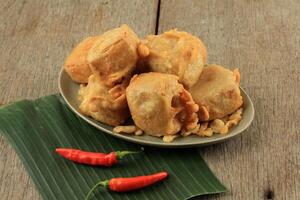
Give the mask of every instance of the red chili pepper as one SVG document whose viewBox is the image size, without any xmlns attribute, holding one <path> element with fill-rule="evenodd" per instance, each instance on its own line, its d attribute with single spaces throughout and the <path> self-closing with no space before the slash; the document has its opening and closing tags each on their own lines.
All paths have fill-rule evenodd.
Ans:
<svg viewBox="0 0 300 200">
<path fill-rule="evenodd" d="M 122 151 L 112 152 L 108 154 L 102 153 L 89 152 L 83 151 L 76 149 L 60 148 L 56 148 L 56 152 L 65 158 L 78 163 L 92 165 L 97 166 L 95 165 L 104 166 L 111 166 L 117 163 L 118 161 L 119 160 L 128 155 L 131 154 L 140 153 L 138 152 L 126 151 Z"/>
<path fill-rule="evenodd" d="M 123 192 L 130 191 L 146 187 L 160 181 L 164 179 L 168 176 L 168 172 L 161 172 L 154 174 L 145 176 L 141 176 L 126 178 L 113 178 L 109 180 L 99 182 L 90 190 L 85 199 L 88 200 L 91 194 L 94 190 L 96 188 L 99 186 L 103 186 L 110 189 L 111 190 L 117 192 Z"/>
</svg>

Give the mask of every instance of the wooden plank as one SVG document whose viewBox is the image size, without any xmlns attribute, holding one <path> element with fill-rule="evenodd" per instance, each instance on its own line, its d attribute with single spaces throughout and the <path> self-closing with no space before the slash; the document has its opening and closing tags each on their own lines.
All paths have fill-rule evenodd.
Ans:
<svg viewBox="0 0 300 200">
<path fill-rule="evenodd" d="M 34 98 L 45 95 L 58 92 L 57 79 L 59 71 L 63 64 L 65 58 L 75 44 L 87 36 L 99 34 L 104 31 L 118 26 L 124 23 L 128 24 L 141 36 L 154 32 L 156 23 L 157 1 L 139 0 L 126 1 L 120 0 L 115 1 L 103 0 L 92 0 L 88 1 L 82 0 L 45 0 L 41 1 L 37 0 L 26 0 L 22 1 L 6 0 L 0 0 L 0 48 L 1 52 L 0 57 L 0 103 L 3 104 L 12 101 L 25 98 Z M 20 199 L 29 200 L 40 199 L 39 195 L 35 189 L 33 184 L 26 173 L 20 161 L 12 149 L 0 135 L 0 195 L 3 200 L 13 200 Z"/>
<path fill-rule="evenodd" d="M 217 63 L 232 67 L 236 66 L 240 68 L 242 79 L 242 85 L 252 98 L 256 109 L 255 119 L 251 127 L 241 135 L 234 139 L 224 143 L 204 148 L 200 150 L 216 174 L 225 184 L 229 188 L 229 192 L 223 195 L 211 197 L 207 199 L 237 200 L 242 199 L 300 199 L 300 134 L 299 130 L 300 110 L 299 100 L 300 96 L 300 28 L 300 2 L 296 0 L 281 1 L 277 0 L 227 0 L 223 1 L 215 0 L 188 1 L 172 0 L 162 0 L 160 8 L 159 33 L 175 27 L 192 33 L 202 38 L 208 49 L 209 63 Z"/>
</svg>

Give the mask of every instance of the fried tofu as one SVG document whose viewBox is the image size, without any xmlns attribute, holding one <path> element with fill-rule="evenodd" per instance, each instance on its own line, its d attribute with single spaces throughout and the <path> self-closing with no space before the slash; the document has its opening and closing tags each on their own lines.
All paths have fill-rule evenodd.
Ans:
<svg viewBox="0 0 300 200">
<path fill-rule="evenodd" d="M 79 99 L 80 103 L 79 110 L 83 113 L 99 121 L 110 125 L 115 126 L 122 124 L 127 119 L 131 116 L 130 115 L 127 104 L 125 94 L 125 89 L 129 83 L 129 81 L 125 80 L 121 83 L 111 88 L 107 87 L 101 80 L 100 78 L 95 75 L 90 75 L 87 86 L 81 85 L 79 92 Z"/>
<path fill-rule="evenodd" d="M 102 79 L 103 83 L 108 86 L 111 87 L 119 83 L 123 80 L 131 76 L 136 66 L 138 59 L 137 47 L 140 41 L 137 36 L 130 27 L 126 25 L 122 25 L 121 27 L 107 31 L 98 39 L 89 51 L 87 59 L 90 65 L 92 72 Z"/>
<path fill-rule="evenodd" d="M 85 39 L 81 42 L 73 49 L 71 53 L 67 58 L 64 65 L 64 68 L 69 75 L 73 81 L 80 83 L 87 83 L 89 77 L 92 73 L 89 64 L 87 60 L 87 56 L 90 49 L 94 44 L 97 39 L 99 39 L 99 35 L 94 37 L 89 37 Z"/>
<path fill-rule="evenodd" d="M 126 90 L 126 96 L 129 108 L 133 119 L 136 125 L 146 133 L 154 136 L 173 135 L 183 129 L 188 130 L 193 129 L 197 125 L 198 119 L 196 112 L 198 111 L 198 107 L 194 102 L 191 96 L 178 81 L 178 77 L 174 75 L 151 72 L 133 76 Z"/>
<path fill-rule="evenodd" d="M 194 85 L 198 79 L 200 75 L 204 65 L 206 62 L 206 49 L 204 45 L 200 39 L 186 32 L 179 31 L 175 30 L 171 30 L 159 35 L 150 35 L 146 37 L 143 43 L 149 50 L 149 55 L 142 59 L 141 63 L 142 67 L 147 69 L 148 71 L 164 73 L 173 74 L 178 76 L 180 81 L 184 86 L 188 88 Z"/>
<path fill-rule="evenodd" d="M 189 90 L 194 100 L 199 106 L 200 108 L 198 113 L 200 121 L 207 121 L 215 119 L 219 119 L 224 117 L 234 112 L 243 105 L 243 101 L 239 87 L 240 75 L 237 69 L 233 71 L 230 70 L 218 65 L 210 65 L 204 68 L 199 79 L 195 85 Z"/>
</svg>

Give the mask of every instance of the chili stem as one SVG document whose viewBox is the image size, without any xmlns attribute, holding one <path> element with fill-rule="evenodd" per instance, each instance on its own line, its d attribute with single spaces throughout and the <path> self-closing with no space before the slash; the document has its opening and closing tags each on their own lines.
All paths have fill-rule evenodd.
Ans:
<svg viewBox="0 0 300 200">
<path fill-rule="evenodd" d="M 110 180 L 105 180 L 107 181 L 101 181 L 96 184 L 92 187 L 88 193 L 85 198 L 85 200 L 89 200 L 90 198 L 90 196 L 93 192 L 98 186 L 108 187 L 109 181 Z"/>
<path fill-rule="evenodd" d="M 137 151 L 139 152 L 135 151 L 116 151 L 116 155 L 118 159 L 122 159 L 128 155 L 141 153 L 143 152 Z"/>
</svg>

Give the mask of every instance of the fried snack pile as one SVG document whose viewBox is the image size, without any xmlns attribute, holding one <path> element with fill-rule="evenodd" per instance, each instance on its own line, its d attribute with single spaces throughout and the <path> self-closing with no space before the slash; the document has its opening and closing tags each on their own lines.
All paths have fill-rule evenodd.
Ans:
<svg viewBox="0 0 300 200">
<path fill-rule="evenodd" d="M 177 133 L 181 130 L 191 130 L 197 125 L 198 119 L 196 112 L 198 111 L 198 105 L 195 104 L 191 96 L 184 88 L 182 84 L 178 83 L 178 77 L 174 75 L 150 72 L 134 76 L 126 90 L 126 94 L 127 100 L 132 117 L 136 125 L 143 130 L 147 134 L 155 136 L 172 135 Z"/>
<path fill-rule="evenodd" d="M 115 127 L 113 132 L 138 135 L 146 134 L 158 137 L 162 137 L 164 142 L 170 142 L 180 136 L 197 135 L 203 137 L 211 137 L 214 133 L 227 134 L 230 128 L 238 124 L 242 117 L 242 106 L 243 102 L 239 87 L 240 79 L 240 72 L 236 69 L 232 71 L 218 65 L 205 65 L 207 54 L 205 46 L 200 39 L 186 32 L 171 30 L 159 35 L 150 35 L 141 40 L 128 25 L 123 25 L 118 28 L 105 32 L 101 35 L 85 39 L 73 50 L 65 62 L 64 68 L 74 82 L 81 83 L 78 96 L 80 102 L 79 111 L 99 121 Z M 135 124 L 125 125 L 125 121 L 131 117 Z"/>
<path fill-rule="evenodd" d="M 122 25 L 121 27 L 108 31 L 101 35 L 93 38 L 93 42 L 86 39 L 73 51 L 70 57 L 72 58 L 78 70 L 83 71 L 89 71 L 89 76 L 88 81 L 78 81 L 82 83 L 87 83 L 87 85 L 81 85 L 79 92 L 79 100 L 81 103 L 79 107 L 81 112 L 97 120 L 110 125 L 115 126 L 122 124 L 127 119 L 130 117 L 125 95 L 125 90 L 129 83 L 132 73 L 135 69 L 138 58 L 137 47 L 140 41 L 134 32 L 126 25 Z M 71 77 L 75 77 L 71 70 L 66 70 Z M 82 64 L 83 59 L 88 66 Z M 78 56 L 81 50 L 83 53 Z M 76 57 L 80 58 L 82 56 L 81 60 Z"/>
<path fill-rule="evenodd" d="M 190 87 L 196 83 L 201 73 L 203 67 L 206 62 L 206 49 L 201 40 L 198 38 L 188 33 L 175 30 L 171 30 L 159 35 L 150 35 L 145 38 L 144 43 L 149 49 L 149 55 L 143 59 L 143 65 L 149 69 L 149 71 L 165 73 L 177 75 L 179 77 L 179 81 L 187 87 Z"/>
</svg>

